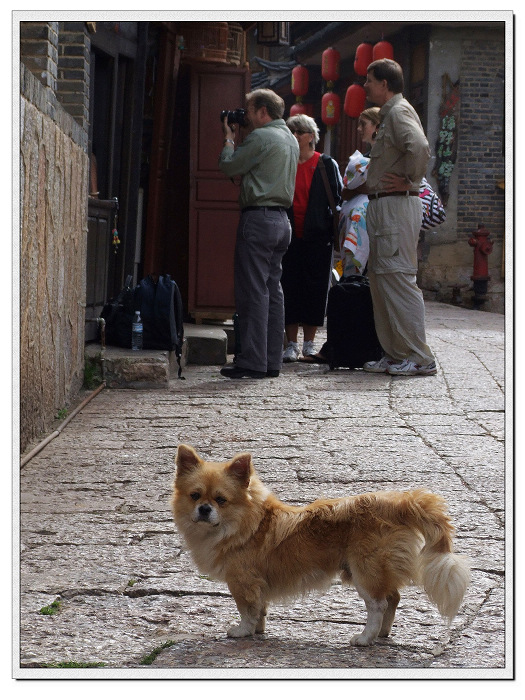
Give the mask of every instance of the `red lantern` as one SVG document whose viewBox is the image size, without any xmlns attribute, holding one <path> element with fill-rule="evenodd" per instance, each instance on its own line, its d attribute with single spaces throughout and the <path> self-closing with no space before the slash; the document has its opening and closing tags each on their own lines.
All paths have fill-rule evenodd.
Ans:
<svg viewBox="0 0 525 700">
<path fill-rule="evenodd" d="M 290 107 L 290 116 L 294 118 L 296 114 L 305 114 L 309 117 L 313 118 L 314 114 L 314 106 L 311 104 L 306 104 L 303 102 L 297 102 Z"/>
<path fill-rule="evenodd" d="M 297 102 L 290 107 L 290 116 L 293 117 L 297 114 L 305 114 L 309 117 L 313 118 L 314 114 L 314 106 L 311 104 L 306 104 L 303 102 Z"/>
<path fill-rule="evenodd" d="M 329 91 L 324 94 L 322 98 L 321 109 L 321 118 L 324 124 L 330 127 L 338 123 L 340 119 L 340 98 L 336 93 Z"/>
<path fill-rule="evenodd" d="M 363 76 L 367 76 L 367 69 L 373 59 L 373 45 L 370 43 L 362 43 L 357 47 L 355 57 L 354 66 L 354 70 L 357 75 Z"/>
<path fill-rule="evenodd" d="M 303 103 L 304 110 L 304 114 L 313 118 L 314 116 L 314 105 L 310 103 L 306 103 L 306 104 Z"/>
<path fill-rule="evenodd" d="M 290 117 L 301 114 L 306 114 L 306 110 L 305 105 L 301 102 L 297 102 L 291 106 L 289 114 L 290 114 Z"/>
<path fill-rule="evenodd" d="M 307 94 L 309 85 L 309 76 L 307 67 L 300 65 L 294 67 L 291 74 L 291 90 L 294 95 L 299 96 L 303 96 Z"/>
<path fill-rule="evenodd" d="M 373 50 L 373 61 L 386 58 L 387 59 L 393 59 L 394 57 L 393 46 L 387 41 L 382 40 L 374 45 Z"/>
<path fill-rule="evenodd" d="M 339 77 L 339 72 L 340 54 L 335 48 L 329 48 L 324 51 L 322 55 L 322 78 L 328 82 L 335 82 Z"/>
<path fill-rule="evenodd" d="M 358 118 L 364 108 L 366 100 L 366 93 L 364 88 L 358 83 L 352 83 L 347 90 L 344 105 L 344 111 L 347 116 L 354 118 Z"/>
<path fill-rule="evenodd" d="M 290 117 L 300 114 L 304 114 L 313 118 L 313 112 L 314 112 L 312 104 L 307 104 L 300 102 L 295 102 L 291 107 L 289 113 Z"/>
</svg>

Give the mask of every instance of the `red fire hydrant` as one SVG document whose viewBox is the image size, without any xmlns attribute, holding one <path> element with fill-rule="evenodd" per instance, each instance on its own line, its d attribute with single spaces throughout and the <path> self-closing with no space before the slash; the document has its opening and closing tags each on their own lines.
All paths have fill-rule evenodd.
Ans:
<svg viewBox="0 0 525 700">
<path fill-rule="evenodd" d="M 477 308 L 486 301 L 487 288 L 490 277 L 488 273 L 488 257 L 493 249 L 493 243 L 490 237 L 490 233 L 481 223 L 476 231 L 474 231 L 468 241 L 469 245 L 474 248 L 474 257 L 473 274 L 471 278 L 474 284 L 474 306 Z"/>
</svg>

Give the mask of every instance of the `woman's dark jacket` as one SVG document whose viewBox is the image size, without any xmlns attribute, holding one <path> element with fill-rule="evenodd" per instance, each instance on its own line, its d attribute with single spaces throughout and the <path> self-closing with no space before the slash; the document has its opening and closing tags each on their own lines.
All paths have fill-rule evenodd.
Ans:
<svg viewBox="0 0 525 700">
<path fill-rule="evenodd" d="M 317 241 L 325 244 L 333 241 L 333 216 L 318 163 L 314 172 L 309 193 L 309 199 L 304 224 L 303 239 L 307 241 Z M 319 160 L 323 160 L 336 207 L 339 208 L 341 203 L 341 193 L 343 185 L 338 165 L 331 157 L 322 153 Z M 287 212 L 294 232 L 293 205 Z"/>
</svg>

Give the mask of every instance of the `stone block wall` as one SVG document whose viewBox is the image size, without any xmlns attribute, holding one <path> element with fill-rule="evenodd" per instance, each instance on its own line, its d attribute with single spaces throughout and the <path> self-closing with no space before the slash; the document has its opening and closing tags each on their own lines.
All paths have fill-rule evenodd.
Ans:
<svg viewBox="0 0 525 700">
<path fill-rule="evenodd" d="M 85 146 L 86 134 L 76 121 L 62 109 L 46 86 L 21 64 L 20 130 L 20 432 L 20 447 L 22 451 L 33 440 L 47 431 L 58 411 L 67 407 L 82 385 L 84 365 L 84 334 L 88 183 L 89 163 Z"/>
</svg>

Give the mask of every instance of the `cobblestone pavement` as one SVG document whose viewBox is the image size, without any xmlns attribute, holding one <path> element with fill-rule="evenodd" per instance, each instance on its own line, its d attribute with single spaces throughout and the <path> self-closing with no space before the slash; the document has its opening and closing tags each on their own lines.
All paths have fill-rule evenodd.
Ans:
<svg viewBox="0 0 525 700">
<path fill-rule="evenodd" d="M 435 303 L 427 303 L 428 340 L 436 355 L 439 372 L 435 377 L 395 377 L 295 363 L 285 366 L 278 379 L 232 381 L 219 376 L 218 367 L 186 366 L 185 381 L 174 380 L 167 391 L 103 390 L 71 421 L 65 430 L 22 468 L 20 481 L 19 634 L 15 638 L 15 676 L 19 678 L 296 678 L 509 678 L 513 676 L 511 579 L 507 578 L 512 570 L 512 539 L 504 518 L 512 515 L 512 480 L 504 475 L 512 466 L 512 455 L 505 456 L 505 405 L 513 406 L 504 393 L 504 316 Z M 226 638 L 226 630 L 238 613 L 225 585 L 200 577 L 173 526 L 169 506 L 176 448 L 183 441 L 208 458 L 223 461 L 239 451 L 249 450 L 262 480 L 286 502 L 302 504 L 322 496 L 331 497 L 383 489 L 429 488 L 446 496 L 457 530 L 456 549 L 472 558 L 472 582 L 463 605 L 449 631 L 421 590 L 405 589 L 391 636 L 366 649 L 350 647 L 349 638 L 364 625 L 365 609 L 355 591 L 335 583 L 327 593 L 271 608 L 265 635 L 239 640 Z M 72 671 L 56 665 L 74 664 Z"/>
</svg>

